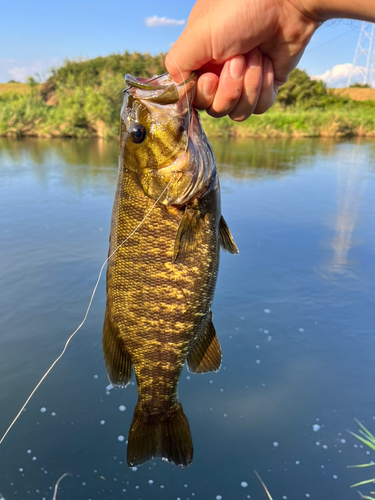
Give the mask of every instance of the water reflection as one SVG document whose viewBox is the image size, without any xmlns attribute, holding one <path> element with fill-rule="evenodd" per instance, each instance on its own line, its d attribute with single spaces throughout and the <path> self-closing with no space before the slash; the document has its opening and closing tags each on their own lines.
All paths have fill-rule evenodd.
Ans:
<svg viewBox="0 0 375 500">
<path fill-rule="evenodd" d="M 351 268 L 351 264 L 348 258 L 348 253 L 355 243 L 353 236 L 356 226 L 361 203 L 364 197 L 367 180 L 363 175 L 361 167 L 365 164 L 371 165 L 371 158 L 367 151 L 352 149 L 349 153 L 343 150 L 341 155 L 337 155 L 337 196 L 337 209 L 333 224 L 335 233 L 330 244 L 333 254 L 328 264 L 323 267 L 323 272 L 335 274 L 352 273 Z"/>
</svg>

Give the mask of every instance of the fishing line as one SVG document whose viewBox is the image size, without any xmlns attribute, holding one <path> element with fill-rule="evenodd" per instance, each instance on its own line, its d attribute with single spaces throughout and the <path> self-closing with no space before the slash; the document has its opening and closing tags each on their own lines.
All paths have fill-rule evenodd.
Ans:
<svg viewBox="0 0 375 500">
<path fill-rule="evenodd" d="M 75 331 L 70 336 L 67 340 L 60 354 L 51 365 L 42 377 L 33 390 L 0 440 L 0 446 L 7 435 L 20 416 L 23 411 L 39 387 L 54 367 L 64 354 L 70 342 L 75 335 L 82 327 L 86 320 L 91 307 L 92 303 L 105 266 L 110 259 L 135 233 L 145 221 L 170 185 L 174 177 L 173 175 L 171 179 L 153 205 L 141 221 L 131 233 L 107 258 L 104 262 L 101 268 L 88 305 L 86 312 L 82 321 Z"/>
<path fill-rule="evenodd" d="M 53 362 L 34 388 L 25 402 L 13 420 L 0 440 L 0 446 L 8 434 L 35 393 L 54 367 L 62 357 L 64 355 L 69 344 L 72 339 L 84 324 L 87 318 L 98 286 L 105 266 L 114 254 L 132 237 L 145 221 L 169 187 L 178 171 L 176 170 L 168 183 L 150 209 L 141 221 L 131 233 L 106 259 L 102 265 L 84 316 L 83 320 L 73 333 L 68 338 L 60 354 Z M 187 142 L 183 156 L 185 155 L 188 148 L 191 116 L 185 80 L 183 81 L 184 89 L 188 105 L 188 118 Z M 183 78 L 181 70 L 175 60 L 175 62 Z M 149 81 L 154 81 L 157 77 L 156 77 Z"/>
</svg>

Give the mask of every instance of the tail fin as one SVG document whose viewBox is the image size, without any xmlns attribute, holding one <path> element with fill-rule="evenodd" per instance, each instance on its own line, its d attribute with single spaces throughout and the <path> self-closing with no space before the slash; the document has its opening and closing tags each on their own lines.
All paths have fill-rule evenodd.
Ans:
<svg viewBox="0 0 375 500">
<path fill-rule="evenodd" d="M 187 418 L 183 411 L 181 404 L 166 415 L 159 417 L 154 416 L 151 421 L 149 415 L 147 421 L 143 412 L 139 410 L 137 404 L 134 414 L 129 433 L 127 455 L 127 461 L 129 466 L 140 465 L 153 458 L 160 457 L 165 460 L 173 463 L 177 466 L 189 466 L 193 457 L 193 447 L 189 425 Z"/>
</svg>

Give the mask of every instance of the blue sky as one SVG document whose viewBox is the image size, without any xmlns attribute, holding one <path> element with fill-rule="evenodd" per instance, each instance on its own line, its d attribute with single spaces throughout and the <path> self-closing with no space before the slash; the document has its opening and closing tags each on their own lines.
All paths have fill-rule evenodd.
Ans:
<svg viewBox="0 0 375 500">
<path fill-rule="evenodd" d="M 129 50 L 146 51 L 151 53 L 166 52 L 182 31 L 194 2 L 190 0 L 179 2 L 168 0 L 151 1 L 87 0 L 48 0 L 4 0 L 0 7 L 0 83 L 13 79 L 24 81 L 28 75 L 39 74 L 46 75 L 49 68 L 61 64 L 66 58 L 91 57 Z M 327 23 L 316 32 L 299 65 L 311 75 L 322 76 L 330 86 L 345 86 L 348 74 L 354 70 L 351 65 L 361 26 L 361 22 L 340 20 Z M 146 23 L 146 18 L 155 18 L 149 27 Z M 168 21 L 157 21 L 165 17 Z"/>
</svg>

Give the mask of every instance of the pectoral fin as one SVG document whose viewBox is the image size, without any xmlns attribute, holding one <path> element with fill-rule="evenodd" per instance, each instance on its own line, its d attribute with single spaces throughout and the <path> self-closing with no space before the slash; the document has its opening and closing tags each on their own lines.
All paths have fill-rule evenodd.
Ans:
<svg viewBox="0 0 375 500">
<path fill-rule="evenodd" d="M 191 207 L 187 207 L 179 225 L 174 246 L 173 257 L 172 261 L 176 262 L 181 260 L 192 253 L 194 251 L 201 241 L 204 228 L 204 223 L 199 210 Z"/>
<path fill-rule="evenodd" d="M 189 371 L 197 373 L 202 373 L 219 370 L 221 363 L 221 349 L 212 320 L 212 313 L 205 331 L 199 339 L 197 343 L 187 357 L 187 363 Z"/>
<path fill-rule="evenodd" d="M 239 251 L 234 241 L 230 231 L 227 224 L 224 219 L 221 215 L 219 228 L 220 240 L 220 245 L 223 250 L 229 253 L 234 254 L 239 254 Z"/>
<path fill-rule="evenodd" d="M 113 326 L 109 316 L 108 311 L 106 311 L 103 329 L 103 337 L 102 342 L 104 359 L 109 380 L 113 385 L 125 387 L 129 384 L 132 376 L 132 363 L 131 358 L 125 347 L 121 337 L 118 336 L 116 330 Z"/>
</svg>

